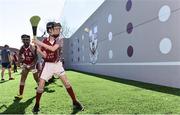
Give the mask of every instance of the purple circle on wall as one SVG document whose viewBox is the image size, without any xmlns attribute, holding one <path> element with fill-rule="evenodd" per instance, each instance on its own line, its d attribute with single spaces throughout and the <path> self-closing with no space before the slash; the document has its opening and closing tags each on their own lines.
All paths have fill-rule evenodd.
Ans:
<svg viewBox="0 0 180 115">
<path fill-rule="evenodd" d="M 129 11 L 131 10 L 132 5 L 132 1 L 130 0 L 128 0 L 126 4 L 126 10 Z"/>
<path fill-rule="evenodd" d="M 127 50 L 127 53 L 129 57 L 132 57 L 133 53 L 133 47 L 130 45 Z"/>
<path fill-rule="evenodd" d="M 80 50 L 80 48 L 78 48 L 78 53 Z"/>
<path fill-rule="evenodd" d="M 133 25 L 130 21 L 130 23 L 128 23 L 127 28 L 127 32 L 128 34 L 132 33 L 133 29 Z"/>
<path fill-rule="evenodd" d="M 78 57 L 78 63 L 80 61 L 80 57 Z"/>
</svg>

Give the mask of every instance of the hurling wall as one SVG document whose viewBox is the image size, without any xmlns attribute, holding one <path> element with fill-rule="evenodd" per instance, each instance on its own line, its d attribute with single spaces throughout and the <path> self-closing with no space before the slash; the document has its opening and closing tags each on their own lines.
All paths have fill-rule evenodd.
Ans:
<svg viewBox="0 0 180 115">
<path fill-rule="evenodd" d="M 68 68 L 81 71 L 105 75 L 121 78 L 139 81 L 161 85 L 180 88 L 180 0 L 106 0 L 97 10 L 76 32 L 69 40 L 68 47 L 69 47 L 66 60 Z"/>
</svg>

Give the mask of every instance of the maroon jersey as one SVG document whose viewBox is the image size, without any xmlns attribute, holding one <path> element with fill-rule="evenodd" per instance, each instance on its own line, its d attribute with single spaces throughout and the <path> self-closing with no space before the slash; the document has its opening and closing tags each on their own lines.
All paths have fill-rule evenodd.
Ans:
<svg viewBox="0 0 180 115">
<path fill-rule="evenodd" d="M 29 65 L 35 64 L 37 60 L 37 56 L 35 55 L 35 51 L 32 47 L 31 45 L 27 48 L 26 49 L 23 45 L 21 48 L 19 54 L 22 59 L 22 63 Z"/>
<path fill-rule="evenodd" d="M 62 38 L 58 37 L 53 41 L 55 42 L 51 43 L 50 42 L 49 38 L 45 38 L 43 41 L 43 43 L 44 43 L 50 46 L 54 46 L 55 44 L 59 44 L 59 48 L 55 51 L 54 52 L 49 50 L 45 48 L 42 48 L 41 50 L 46 52 L 46 58 L 44 58 L 44 61 L 47 62 L 56 62 L 60 60 L 61 58 L 60 52 L 62 52 L 63 40 Z"/>
<path fill-rule="evenodd" d="M 13 56 L 13 59 L 16 63 L 18 60 L 17 55 L 15 53 Z"/>
</svg>

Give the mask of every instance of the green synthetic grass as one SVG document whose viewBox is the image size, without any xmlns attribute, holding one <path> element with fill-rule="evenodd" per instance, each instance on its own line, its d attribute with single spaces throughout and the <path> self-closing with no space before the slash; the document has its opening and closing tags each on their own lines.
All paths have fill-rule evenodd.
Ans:
<svg viewBox="0 0 180 115">
<path fill-rule="evenodd" d="M 180 113 L 180 90 L 178 89 L 171 88 L 154 85 L 148 84 L 132 81 L 120 79 L 112 78 L 90 74 L 81 73 L 72 71 L 67 71 L 68 77 L 78 98 L 83 104 L 85 106 L 85 110 L 81 112 L 78 112 L 78 114 L 125 114 L 123 113 L 130 114 L 169 114 Z M 18 93 L 19 80 L 20 76 L 19 73 L 12 75 L 15 76 L 15 80 L 11 81 L 0 82 L 0 113 L 21 113 L 21 114 L 25 113 L 32 114 L 31 111 L 35 102 L 35 89 L 36 85 L 33 79 L 31 74 L 28 76 L 24 93 L 24 98 L 19 102 L 14 100 L 14 96 Z M 71 114 L 72 112 L 71 105 L 71 101 L 60 81 L 57 78 L 54 83 L 48 85 L 46 88 L 41 100 L 41 110 L 40 114 Z"/>
</svg>

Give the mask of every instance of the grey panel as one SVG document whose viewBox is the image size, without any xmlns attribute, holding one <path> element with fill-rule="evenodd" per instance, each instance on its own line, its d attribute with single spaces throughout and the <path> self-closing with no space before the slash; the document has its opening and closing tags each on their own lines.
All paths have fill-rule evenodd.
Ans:
<svg viewBox="0 0 180 115">
<path fill-rule="evenodd" d="M 98 9 L 77 31 L 69 40 L 69 48 L 66 55 L 68 60 L 69 68 L 88 72 L 112 76 L 122 78 L 129 79 L 162 85 L 180 88 L 180 72 L 180 38 L 180 25 L 180 1 L 178 0 L 106 0 Z M 90 43 L 89 41 L 93 39 L 92 36 L 89 36 L 89 33 L 84 31 L 85 27 L 93 31 L 94 27 L 97 27 L 97 33 L 93 32 L 91 33 L 96 34 L 96 38 L 94 38 L 98 40 L 98 45 L 95 55 L 97 52 L 97 61 L 93 64 L 91 64 L 90 53 Z M 163 6 L 170 9 L 170 16 L 168 20 L 164 22 L 160 21 L 158 15 L 160 10 Z M 132 22 L 133 29 L 131 33 L 127 33 L 127 25 Z M 130 45 L 133 49 L 132 57 L 128 57 L 127 50 Z M 132 1 L 132 6 L 130 10 L 126 12 L 126 5 L 128 1 Z M 108 23 L 108 15 L 112 15 L 112 22 Z M 112 32 L 112 40 L 108 39 L 109 32 Z M 109 57 L 109 51 L 111 50 L 113 55 Z M 161 53 L 164 51 L 165 49 L 165 53 Z"/>
</svg>

